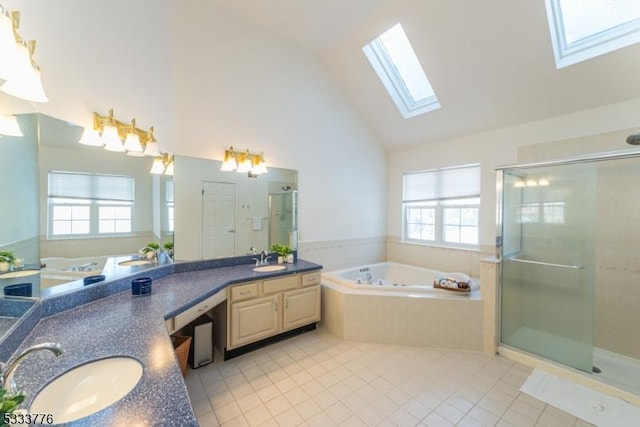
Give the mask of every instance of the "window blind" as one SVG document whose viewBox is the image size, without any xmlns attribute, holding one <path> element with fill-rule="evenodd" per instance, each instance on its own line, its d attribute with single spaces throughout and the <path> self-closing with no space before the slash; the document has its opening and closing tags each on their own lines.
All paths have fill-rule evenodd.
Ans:
<svg viewBox="0 0 640 427">
<path fill-rule="evenodd" d="M 455 198 L 476 197 L 480 195 L 480 165 L 468 165 L 452 168 L 431 170 L 404 174 L 403 179 L 403 202 L 422 201 L 430 201 Z"/>
<path fill-rule="evenodd" d="M 111 175 L 56 171 L 51 171 L 48 175 L 48 196 L 51 198 L 60 198 L 128 202 L 134 202 L 134 178 L 130 176 Z"/>
</svg>

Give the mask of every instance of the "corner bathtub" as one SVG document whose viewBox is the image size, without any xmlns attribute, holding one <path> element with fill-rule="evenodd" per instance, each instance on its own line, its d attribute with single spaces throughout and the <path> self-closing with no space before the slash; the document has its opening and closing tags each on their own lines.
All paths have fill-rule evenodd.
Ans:
<svg viewBox="0 0 640 427">
<path fill-rule="evenodd" d="M 95 256 L 93 257 L 72 258 L 54 257 L 42 258 L 40 262 L 46 266 L 41 269 L 40 285 L 41 289 L 82 279 L 85 277 L 101 273 L 108 258 L 107 256 Z M 85 268 L 81 271 L 79 267 Z"/>
<path fill-rule="evenodd" d="M 424 346 L 434 348 L 450 348 L 477 351 L 483 351 L 483 303 L 479 289 L 479 279 L 473 279 L 472 293 L 464 293 L 435 288 L 432 284 L 435 277 L 448 274 L 439 271 L 391 262 L 370 265 L 329 272 L 322 274 L 322 326 L 331 333 L 346 340 L 376 343 Z M 372 275 L 372 284 L 368 284 L 368 274 Z"/>
<path fill-rule="evenodd" d="M 437 288 L 432 285 L 437 277 L 448 276 L 458 276 L 462 273 L 446 273 L 434 270 L 392 262 L 381 263 L 324 273 L 322 278 L 331 284 L 341 286 L 348 289 L 360 290 L 367 293 L 401 292 L 408 295 L 441 298 L 473 298 L 479 295 L 479 280 L 472 278 L 471 292 L 462 292 Z"/>
</svg>

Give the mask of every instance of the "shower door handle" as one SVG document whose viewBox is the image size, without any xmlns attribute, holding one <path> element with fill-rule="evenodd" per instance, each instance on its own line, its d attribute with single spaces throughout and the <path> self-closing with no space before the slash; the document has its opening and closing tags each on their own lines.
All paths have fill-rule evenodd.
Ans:
<svg viewBox="0 0 640 427">
<path fill-rule="evenodd" d="M 512 257 L 511 258 L 507 258 L 507 260 L 523 263 L 537 265 L 547 266 L 552 267 L 572 269 L 583 269 L 584 266 L 580 264 L 571 265 L 552 263 L 542 262 L 538 261 L 528 260 Z"/>
</svg>

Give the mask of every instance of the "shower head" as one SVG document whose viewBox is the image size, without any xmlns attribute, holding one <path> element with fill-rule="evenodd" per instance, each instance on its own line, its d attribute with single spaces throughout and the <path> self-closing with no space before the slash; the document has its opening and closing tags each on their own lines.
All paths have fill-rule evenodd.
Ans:
<svg viewBox="0 0 640 427">
<path fill-rule="evenodd" d="M 626 142 L 631 145 L 640 145 L 640 133 L 634 133 L 636 134 L 632 134 L 627 137 Z"/>
</svg>

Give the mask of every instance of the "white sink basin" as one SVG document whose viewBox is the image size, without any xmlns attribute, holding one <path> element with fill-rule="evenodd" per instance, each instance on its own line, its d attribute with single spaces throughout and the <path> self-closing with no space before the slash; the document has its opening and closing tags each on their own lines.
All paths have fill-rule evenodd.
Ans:
<svg viewBox="0 0 640 427">
<path fill-rule="evenodd" d="M 40 270 L 19 270 L 21 271 L 16 271 L 0 274 L 0 278 L 4 279 L 22 277 L 28 276 L 35 275 L 40 273 Z"/>
<path fill-rule="evenodd" d="M 95 413 L 109 406 L 124 397 L 134 388 L 141 378 L 143 371 L 141 363 L 132 358 L 123 356 L 101 359 L 81 365 L 66 372 L 44 387 L 36 396 L 29 409 L 29 413 L 48 413 L 53 414 L 56 423 L 64 423 L 76 420 Z"/>
<path fill-rule="evenodd" d="M 286 266 L 282 265 L 268 265 L 266 266 L 262 266 L 254 268 L 253 267 L 253 271 L 258 272 L 273 272 L 282 270 L 286 269 Z"/>
<path fill-rule="evenodd" d="M 119 262 L 118 265 L 123 266 L 138 266 L 147 265 L 155 263 L 155 261 L 153 260 L 144 260 L 140 259 L 142 260 L 130 260 Z"/>
</svg>

